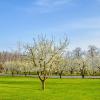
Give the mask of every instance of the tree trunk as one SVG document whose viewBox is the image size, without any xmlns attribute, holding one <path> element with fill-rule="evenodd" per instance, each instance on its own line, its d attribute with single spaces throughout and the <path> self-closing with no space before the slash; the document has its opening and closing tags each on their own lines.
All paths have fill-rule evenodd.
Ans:
<svg viewBox="0 0 100 100">
<path fill-rule="evenodd" d="M 62 74 L 59 74 L 61 80 L 62 77 Z"/>
<path fill-rule="evenodd" d="M 42 90 L 46 89 L 45 88 L 45 80 L 41 80 L 42 86 Z"/>
<path fill-rule="evenodd" d="M 72 69 L 70 72 L 71 76 L 73 73 Z"/>
<path fill-rule="evenodd" d="M 59 74 L 61 80 L 63 72 L 62 70 Z"/>
<path fill-rule="evenodd" d="M 37 72 L 39 78 L 41 82 L 42 88 L 43 91 L 45 88 L 45 81 L 46 80 L 45 76 L 43 80 L 42 78 L 39 74 L 39 72 Z"/>
<path fill-rule="evenodd" d="M 82 75 L 82 79 L 84 79 L 84 75 Z"/>
<path fill-rule="evenodd" d="M 14 76 L 14 72 L 10 72 L 12 73 L 12 78 Z"/>
</svg>

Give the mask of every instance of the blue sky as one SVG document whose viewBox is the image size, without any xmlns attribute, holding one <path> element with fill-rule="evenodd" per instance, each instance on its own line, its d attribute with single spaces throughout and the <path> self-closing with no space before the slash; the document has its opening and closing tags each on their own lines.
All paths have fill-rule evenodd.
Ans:
<svg viewBox="0 0 100 100">
<path fill-rule="evenodd" d="M 49 37 L 53 35 L 58 38 L 63 38 L 63 37 L 65 33 L 67 34 L 70 41 L 69 49 L 73 49 L 80 46 L 81 48 L 86 49 L 90 44 L 95 45 L 98 47 L 100 47 L 100 0 L 0 0 L 0 50 L 8 50 L 13 49 L 16 47 L 16 43 L 19 41 L 24 42 L 28 42 L 32 41 L 33 36 L 37 34 L 45 33 Z"/>
</svg>

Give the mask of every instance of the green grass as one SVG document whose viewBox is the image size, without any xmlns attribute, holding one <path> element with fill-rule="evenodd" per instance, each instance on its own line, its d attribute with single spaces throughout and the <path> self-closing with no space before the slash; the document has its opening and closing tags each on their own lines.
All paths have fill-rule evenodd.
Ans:
<svg viewBox="0 0 100 100">
<path fill-rule="evenodd" d="M 41 89 L 41 85 L 39 79 L 37 79 L 26 77 L 0 77 L 0 100 L 100 100 L 100 79 L 48 79 L 46 82 L 46 87 L 45 91 L 42 91 Z"/>
</svg>

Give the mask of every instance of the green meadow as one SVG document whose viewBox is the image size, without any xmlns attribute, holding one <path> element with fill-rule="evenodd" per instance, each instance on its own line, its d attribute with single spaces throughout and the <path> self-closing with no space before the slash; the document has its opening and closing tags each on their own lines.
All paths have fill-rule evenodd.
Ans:
<svg viewBox="0 0 100 100">
<path fill-rule="evenodd" d="M 40 89 L 42 88 L 41 87 L 40 80 L 36 78 L 26 77 L 0 77 L 0 100 L 100 100 L 100 79 L 50 79 L 46 80 L 46 86 L 44 91 Z"/>
</svg>

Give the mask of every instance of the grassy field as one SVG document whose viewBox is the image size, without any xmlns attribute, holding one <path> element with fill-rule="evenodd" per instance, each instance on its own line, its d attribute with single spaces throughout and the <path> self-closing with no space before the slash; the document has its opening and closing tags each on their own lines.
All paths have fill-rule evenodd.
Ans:
<svg viewBox="0 0 100 100">
<path fill-rule="evenodd" d="M 46 82 L 46 87 L 45 91 L 42 91 L 41 89 L 41 85 L 39 80 L 38 79 L 21 77 L 0 77 L 0 100 L 100 100 L 100 79 L 48 79 Z"/>
</svg>

